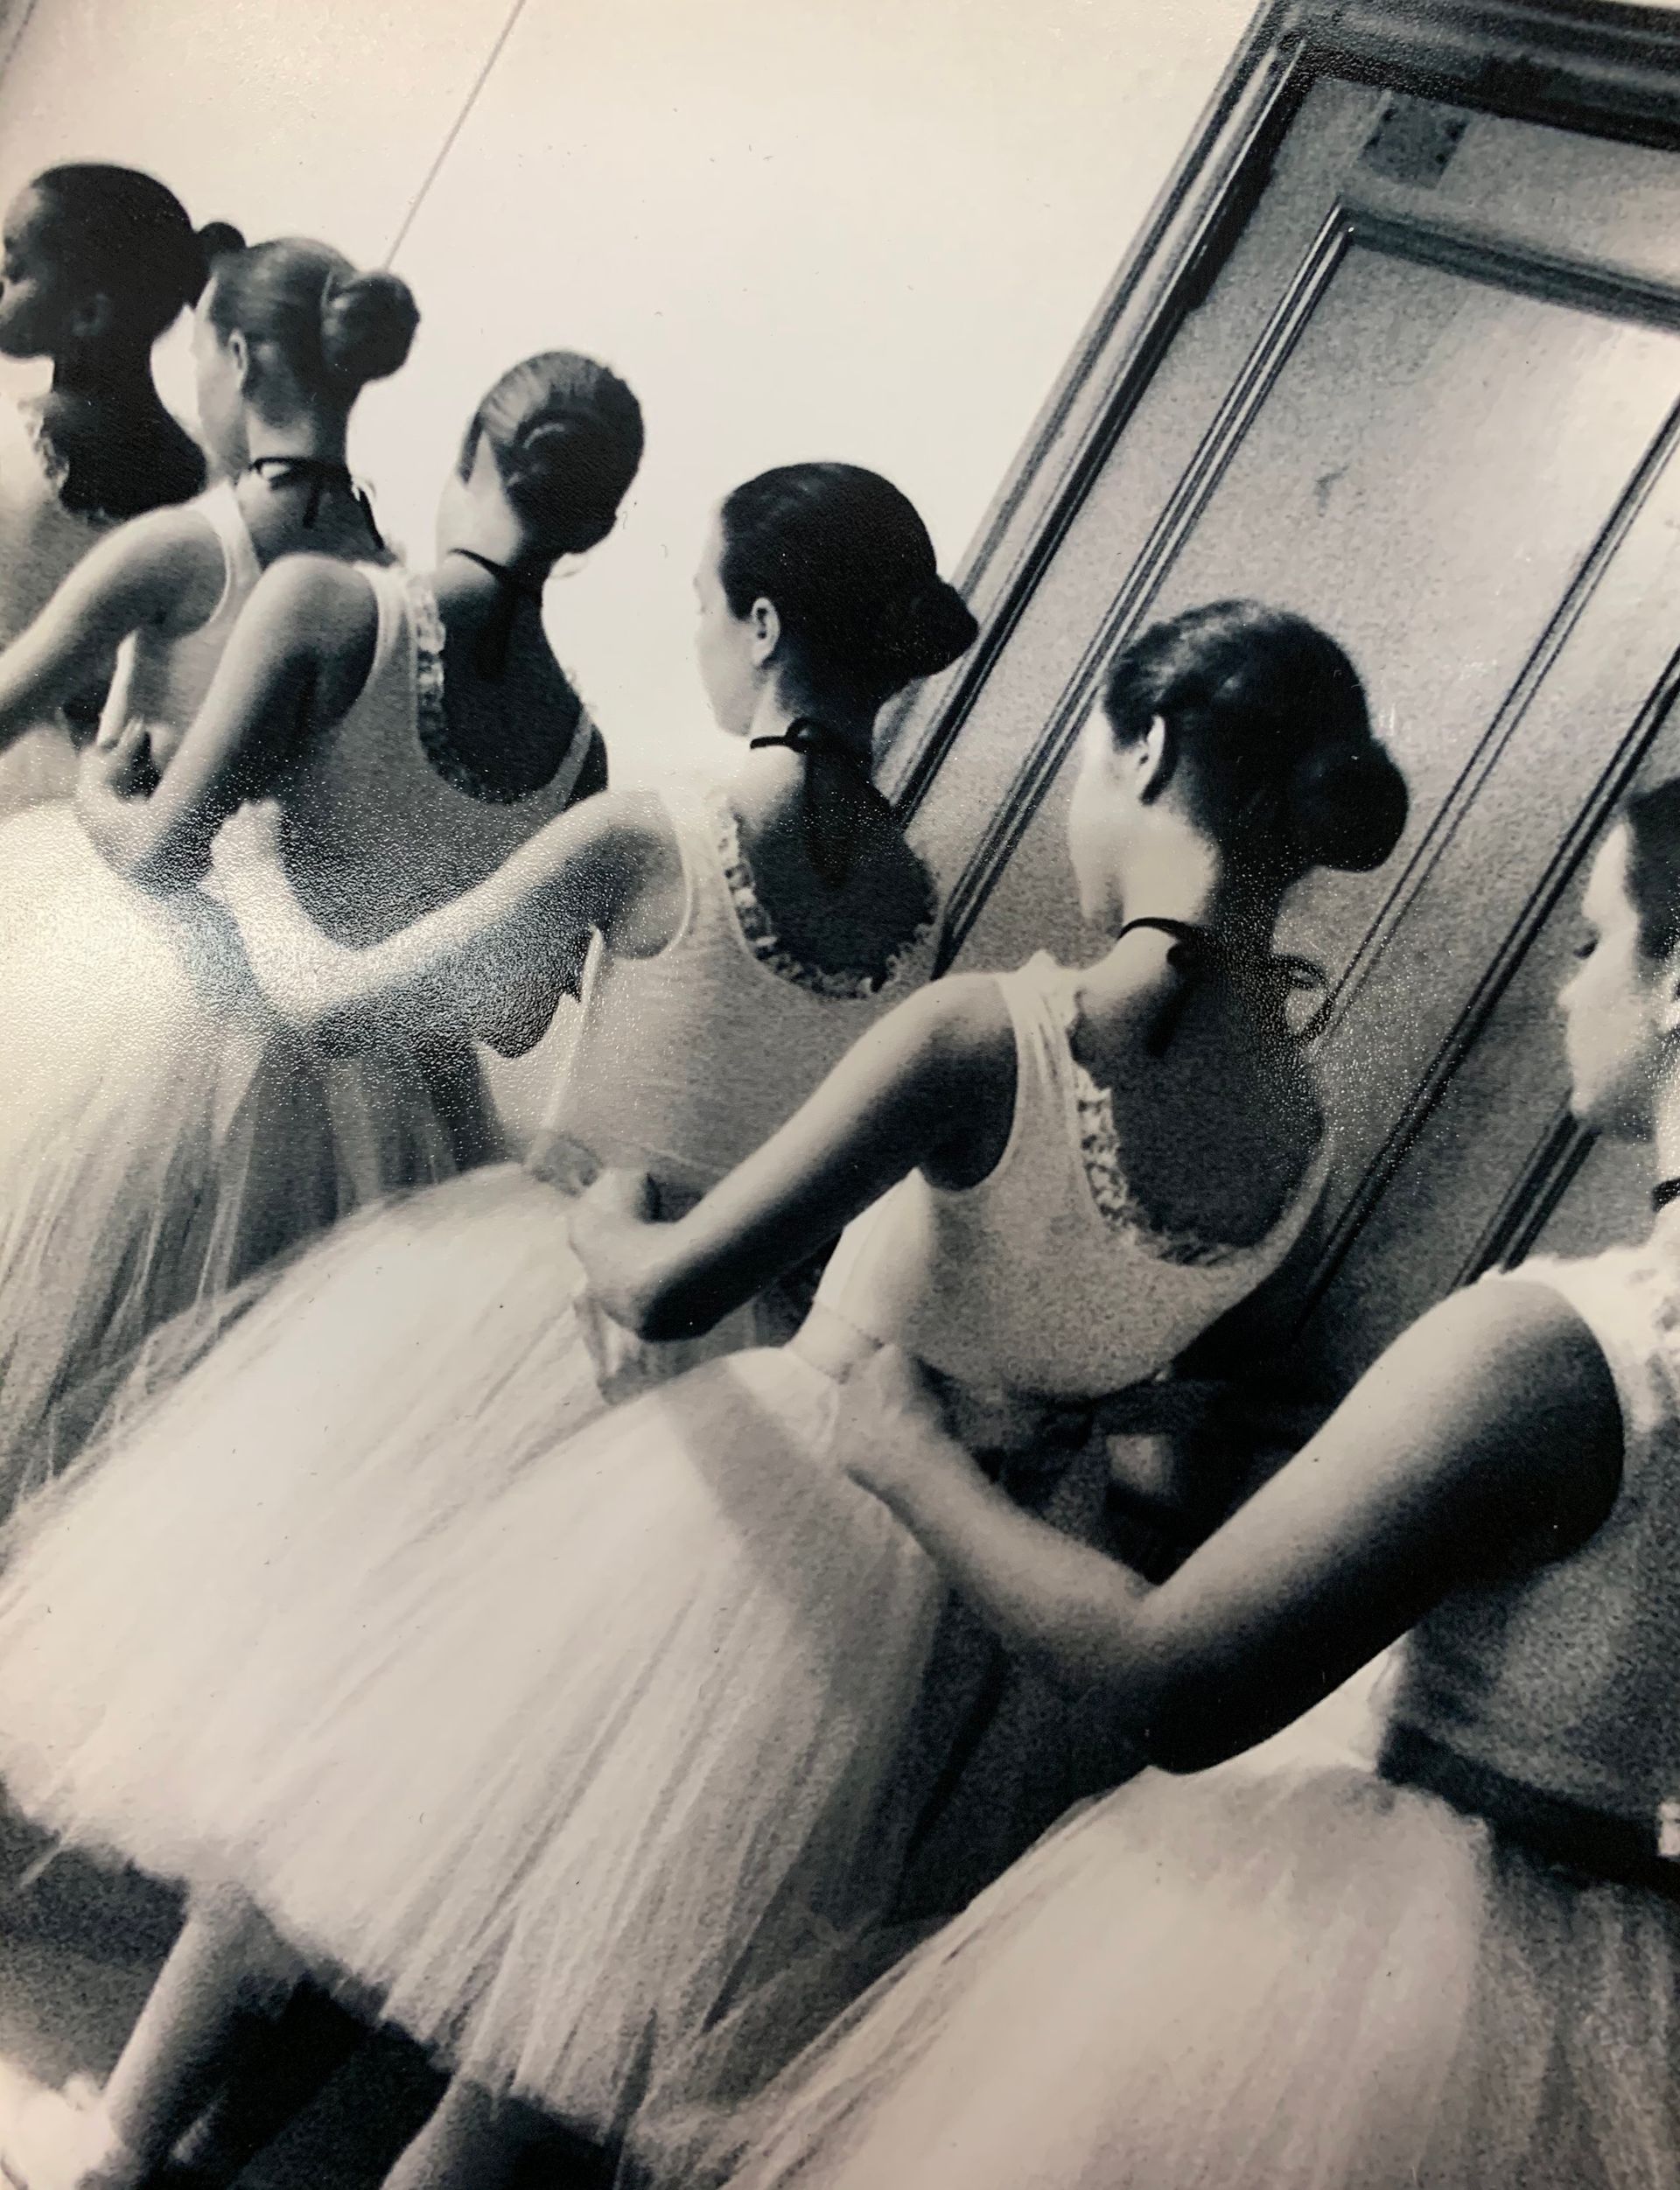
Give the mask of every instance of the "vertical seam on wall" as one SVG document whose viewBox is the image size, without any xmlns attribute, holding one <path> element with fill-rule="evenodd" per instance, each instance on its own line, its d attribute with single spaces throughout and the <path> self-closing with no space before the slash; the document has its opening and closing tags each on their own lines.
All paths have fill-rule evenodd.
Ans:
<svg viewBox="0 0 1680 2190">
<path fill-rule="evenodd" d="M 4 74 L 16 56 L 36 10 L 37 0 L 24 0 L 24 4 L 18 10 L 15 27 L 6 31 L 4 18 L 0 17 L 0 77 Z"/>
<path fill-rule="evenodd" d="M 436 155 L 408 206 L 382 264 L 388 269 L 407 238 L 416 219 L 502 53 L 527 4 L 527 0 L 514 0 L 508 14 Z M 36 0 L 28 0 L 32 12 Z"/>
</svg>

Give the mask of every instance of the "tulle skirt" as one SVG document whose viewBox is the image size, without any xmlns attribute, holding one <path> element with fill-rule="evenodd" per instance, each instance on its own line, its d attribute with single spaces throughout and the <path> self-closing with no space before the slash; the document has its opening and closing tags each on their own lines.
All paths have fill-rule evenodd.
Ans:
<svg viewBox="0 0 1680 2190">
<path fill-rule="evenodd" d="M 734 2126 L 751 2149 L 734 2170 L 690 2152 L 671 2180 L 690 2186 L 726 2176 L 732 2190 L 1224 2190 L 1241 2182 L 1290 2190 L 1662 2190 L 1680 2180 L 1680 2096 L 1675 2079 L 1680 1908 L 1639 1890 L 1578 1882 L 1497 1840 L 1483 1823 L 1306 1743 L 1282 1742 L 1193 1780 L 1149 1774 L 1071 1817 L 861 2002 Z"/>
<path fill-rule="evenodd" d="M 451 1172 L 478 1139 L 474 1067 L 452 1050 L 424 1054 L 388 1043 L 331 1060 L 283 1032 L 264 1006 L 224 913 L 200 892 L 155 899 L 123 882 L 99 858 L 66 805 L 39 806 L 0 827 L 0 1026 L 5 1030 L 6 1082 L 0 1117 L 0 1514 L 67 1461 L 148 1333 L 168 1319 L 211 1305 L 249 1271 L 374 1193 Z"/>
<path fill-rule="evenodd" d="M 205 1449 L 183 1501 L 175 1441 L 158 1435 L 51 1492 L 21 1519 L 0 1597 L 0 1770 L 24 1808 L 67 1837 L 199 1886 L 243 1889 L 302 1954 L 374 1996 L 395 2020 L 486 2086 L 513 2089 L 595 2136 L 619 2136 L 639 2105 L 732 2075 L 732 2043 L 710 2034 L 744 2005 L 775 1997 L 777 2031 L 815 2028 L 806 1978 L 830 2006 L 836 1963 L 890 1896 L 904 1833 L 927 1788 L 909 1732 L 942 1593 L 925 1555 L 836 1465 L 844 1391 L 786 1347 L 733 1354 L 618 1408 L 509 1474 L 483 1497 L 452 1460 L 405 1506 L 393 1469 L 344 1472 L 314 1452 L 315 1505 L 293 1556 L 296 1497 L 283 1455 L 289 1424 L 252 1407 L 218 1474 Z M 278 1461 L 279 1494 L 269 1508 L 262 1487 Z"/>
<path fill-rule="evenodd" d="M 288 1721 L 313 1722 L 335 1708 L 347 1639 L 366 1633 L 382 1594 L 451 1527 L 489 1503 L 608 1405 L 753 1339 L 757 1313 L 744 1309 L 699 1341 L 640 1343 L 595 1308 L 569 1243 L 565 1190 L 505 1163 L 376 1204 L 213 1303 L 159 1326 L 135 1359 L 93 1448 L 4 1537 L 0 1621 L 32 1641 L 14 1705 L 28 1718 L 39 1697 L 38 1738 L 62 1753 L 96 1811 L 105 1763 L 92 1740 L 102 1725 L 122 1745 L 135 1725 L 192 1718 L 230 1667 L 271 1660 Z M 227 1585 L 206 1587 L 206 1565 Z M 87 1821 L 73 1802 L 72 1830 Z"/>
<path fill-rule="evenodd" d="M 66 726 L 60 722 L 45 722 L 23 733 L 0 751 L 0 820 L 47 802 L 69 801 L 75 792 L 78 775 L 78 752 Z"/>
</svg>

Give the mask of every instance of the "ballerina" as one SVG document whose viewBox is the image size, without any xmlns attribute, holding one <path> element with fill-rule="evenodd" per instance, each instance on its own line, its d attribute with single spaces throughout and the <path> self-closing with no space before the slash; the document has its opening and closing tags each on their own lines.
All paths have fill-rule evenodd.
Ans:
<svg viewBox="0 0 1680 2190">
<path fill-rule="evenodd" d="M 484 1169 L 343 1225 L 304 1256 L 148 1424 L 147 1435 L 220 1473 L 229 1440 L 247 1446 L 254 1421 L 285 1425 L 282 1445 L 260 1470 L 271 1527 L 280 1480 L 351 1487 L 361 1515 L 302 1508 L 340 1548 L 344 1617 L 354 1619 L 370 1545 L 421 1535 L 600 1409 L 731 1346 L 774 1341 L 796 1326 L 808 1277 L 774 1286 L 698 1340 L 641 1343 L 582 1297 L 558 1194 L 571 1194 L 605 1164 L 648 1165 L 671 1206 L 692 1200 L 782 1123 L 861 1032 L 930 971 L 937 927 L 933 883 L 867 776 L 874 715 L 903 681 L 942 668 L 973 639 L 974 622 L 938 572 L 926 528 L 907 500 L 875 473 L 834 463 L 785 465 L 733 491 L 718 511 L 696 575 L 698 663 L 718 724 L 749 750 L 727 785 L 680 777 L 660 794 L 613 795 L 535 842 L 518 871 L 376 949 L 347 953 L 307 923 L 276 858 L 272 812 L 247 811 L 217 838 L 215 864 L 271 1001 L 299 1028 L 464 1018 L 507 1053 L 537 1042 L 592 927 L 600 938 L 566 1063 L 527 1166 Z M 194 2180 L 226 2180 L 357 2040 L 356 2020 L 311 1991 L 290 2002 L 273 2057 L 223 2094 L 193 2134 Z M 311 1559 L 312 1589 L 326 1586 L 319 1553 Z"/>
<path fill-rule="evenodd" d="M 438 568 L 425 577 L 393 565 L 295 555 L 265 576 L 248 603 L 214 688 L 186 738 L 147 796 L 130 795 L 128 775 L 152 773 L 145 728 L 130 729 L 106 768 L 88 769 L 80 798 L 84 822 L 108 862 L 140 886 L 170 894 L 206 881 L 218 829 L 245 797 L 256 799 L 278 889 L 326 951 L 350 952 L 397 932 L 472 889 L 541 830 L 606 782 L 606 746 L 544 636 L 544 586 L 556 564 L 605 541 L 640 463 L 644 431 L 635 396 L 609 369 L 571 352 L 549 352 L 504 373 L 475 409 L 439 504 Z M 340 1118 L 336 1206 L 346 1206 L 494 1152 L 476 1067 L 463 1025 L 355 1012 L 291 1027 L 337 1082 L 329 1096 Z M 408 1060 L 433 1084 L 411 1116 L 392 1097 Z M 257 962 L 274 957 L 259 913 L 245 940 Z M 350 1059 L 334 1075 L 321 1051 Z"/>
<path fill-rule="evenodd" d="M 309 1964 L 340 1976 L 457 2068 L 450 2094 L 389 2180 L 392 2188 L 501 2181 L 528 2119 L 510 2096 L 604 2144 L 774 2062 L 830 2000 L 842 1943 L 878 1913 L 923 1777 L 907 1733 L 942 1592 L 930 1561 L 837 1465 L 840 1431 L 857 1431 L 846 1374 L 897 1337 L 973 1396 L 964 1416 L 976 1443 L 1031 1442 L 1044 1421 L 1159 1367 L 1278 1265 L 1316 1199 L 1324 1136 L 1270 939 L 1285 890 L 1316 864 L 1371 865 L 1397 840 L 1406 799 L 1345 654 L 1299 618 L 1228 603 L 1158 626 L 1122 654 L 1086 747 L 1069 832 L 1083 907 L 1116 938 L 1099 965 L 939 982 L 886 1015 L 766 1145 L 676 1220 L 652 1223 L 655 1181 L 611 1172 L 577 1204 L 571 1239 L 604 1305 L 645 1339 L 704 1333 L 857 1216 L 794 1343 L 727 1354 L 606 1413 L 416 1536 L 378 1534 L 346 1594 L 317 1525 L 215 1533 L 214 1586 L 131 1622 L 106 1593 L 97 1648 L 69 1632 L 63 1594 L 94 1543 L 127 1529 L 159 1480 L 117 1455 L 31 1525 L 0 1587 L 0 1766 L 24 1805 L 74 1838 L 200 1884 L 201 1912 L 161 1980 L 102 2103 L 82 2109 L 38 2093 L 6 2152 L 27 2186 L 135 2179 L 173 2133 L 241 2000 Z"/>
<path fill-rule="evenodd" d="M 907 680 L 945 664 L 973 635 L 972 619 L 938 574 L 920 518 L 889 483 L 852 466 L 791 466 L 742 486 L 724 501 L 700 570 L 702 661 L 718 720 L 752 747 L 735 783 L 604 796 L 542 829 L 475 891 L 440 888 L 441 844 L 414 859 L 415 830 L 397 831 L 392 850 L 417 889 L 452 901 L 375 942 L 325 930 L 320 878 L 283 854 L 278 807 L 249 808 L 216 840 L 216 875 L 270 1003 L 297 1034 L 388 1081 L 392 1053 L 462 1042 L 468 1030 L 513 1054 L 539 1041 L 593 935 L 600 936 L 567 1070 L 530 1167 L 497 1165 L 343 1226 L 284 1272 L 160 1328 L 122 1393 L 124 1416 L 144 1417 L 141 1393 L 167 1393 L 144 1435 L 220 1479 L 226 1449 L 266 1420 L 280 1433 L 253 1522 L 270 1532 L 282 1478 L 298 1480 L 300 1528 L 328 1479 L 382 1517 L 382 1534 L 435 1527 L 431 1501 L 480 1497 L 536 1442 L 549 1445 L 608 1400 L 770 1329 L 750 1307 L 699 1345 L 641 1346 L 583 1300 L 557 1193 L 611 1162 L 652 1165 L 666 1195 L 694 1200 L 789 1115 L 864 1028 L 930 970 L 934 912 L 931 880 L 868 777 L 868 738 L 879 705 Z M 556 506 L 575 533 L 577 475 L 589 476 L 582 390 L 571 399 L 571 437 L 560 432 L 551 389 L 540 408 L 467 456 L 494 498 L 503 461 L 531 478 L 537 444 L 572 467 L 575 488 Z M 345 1618 L 354 1618 L 368 1527 L 318 1510 L 326 1538 L 346 1554 Z M 611 506 L 640 447 L 620 417 L 617 440 L 592 452 Z M 273 637 L 296 652 L 332 625 L 330 602 L 272 619 Z M 266 585 L 362 584 L 364 573 L 310 572 L 300 561 Z M 214 806 L 192 794 L 184 803 L 195 858 L 214 822 Z M 224 1314 L 238 1326 L 192 1376 L 181 1375 Z M 352 749 L 381 783 L 395 764 L 360 732 Z M 451 586 L 480 583 L 484 557 L 470 549 Z M 178 759 L 158 796 L 137 810 L 143 827 L 183 773 Z M 382 909 L 402 896 L 388 880 L 373 895 Z M 613 407 L 597 399 L 602 438 Z"/>
<path fill-rule="evenodd" d="M 1680 2178 L 1680 2121 L 1672 2075 L 1680 1962 L 1673 1532 L 1680 1463 L 1680 1231 L 1672 1172 L 1680 1162 L 1680 780 L 1634 797 L 1599 850 L 1585 893 L 1583 963 L 1560 997 L 1577 1119 L 1600 1133 L 1655 1144 L 1656 1224 L 1647 1242 L 1578 1262 L 1536 1258 L 1459 1292 L 1396 1341 L 1305 1450 L 1157 1592 L 1004 1509 L 892 1364 L 881 1372 L 917 1434 L 857 1448 L 849 1464 L 1013 1647 L 1108 1707 L 1160 1769 L 1077 1811 L 813 2048 L 753 2113 L 758 2145 L 731 2179 L 734 2190 L 927 2190 L 959 2180 L 980 2190 L 1259 2181 L 1286 2190 L 1518 2184 L 1534 2190 L 1669 2190 Z M 1385 1693 L 1373 1764 L 1339 1760 L 1312 1736 L 1317 1700 L 1409 1628 Z"/>
<path fill-rule="evenodd" d="M 332 1588 L 352 1624 L 374 1575 L 601 1407 L 728 1346 L 781 1333 L 790 1312 L 776 1301 L 745 1308 L 700 1341 L 644 1346 L 579 1300 L 562 1196 L 604 1163 L 649 1165 L 669 1198 L 693 1200 L 785 1119 L 864 1029 L 928 975 L 936 934 L 932 882 L 867 773 L 874 716 L 905 681 L 943 667 L 974 637 L 973 619 L 938 575 L 926 528 L 897 489 L 858 466 L 815 463 L 780 468 L 735 489 L 718 511 L 697 573 L 699 665 L 718 724 L 750 748 L 728 785 L 680 781 L 663 794 L 607 794 L 546 829 L 483 887 L 382 942 L 354 949 L 315 927 L 276 853 L 274 808 L 248 810 L 217 839 L 216 869 L 270 1000 L 296 1027 L 346 1041 L 469 1025 L 508 1051 L 537 1042 L 592 932 L 599 936 L 569 1060 L 531 1167 L 494 1166 L 392 1203 L 334 1231 L 273 1280 L 200 1367 L 175 1382 L 96 1465 L 137 1484 L 167 1452 L 172 1481 L 147 1494 L 150 1511 L 199 1509 L 199 1543 L 216 1540 L 204 1516 L 230 1487 L 228 1452 L 245 1451 L 250 1522 L 274 1550 L 290 1538 L 313 1592 L 312 1633 Z M 192 1316 L 158 1336 L 163 1354 L 197 1349 Z M 154 1567 L 164 1594 L 138 1620 L 149 1627 L 179 1586 Z"/>
<path fill-rule="evenodd" d="M 573 1192 L 606 1163 L 648 1165 L 668 1199 L 692 1201 L 779 1125 L 862 1031 L 929 971 L 934 935 L 933 885 L 869 777 L 869 739 L 878 707 L 908 680 L 944 666 L 973 636 L 973 621 L 937 572 L 925 528 L 909 503 L 879 476 L 844 465 L 787 466 L 735 489 L 720 509 L 699 570 L 701 663 L 718 723 L 751 749 L 729 786 L 679 780 L 668 792 L 612 794 L 538 836 L 484 888 L 371 948 L 347 948 L 310 920 L 276 853 L 275 808 L 248 808 L 216 840 L 216 872 L 269 998 L 292 1026 L 345 1044 L 346 1030 L 472 1030 L 509 1055 L 538 1042 L 592 936 L 599 936 L 568 1063 L 532 1157 L 396 1203 L 324 1241 L 286 1275 L 152 1427 L 177 1448 L 217 1452 L 233 1422 L 266 1412 L 257 1392 L 310 1391 L 312 1428 L 303 1444 L 292 1421 L 275 1465 L 309 1480 L 326 1461 L 346 1486 L 364 1469 L 375 1506 L 431 1527 L 422 1483 L 436 1478 L 442 1495 L 480 1495 L 536 1440 L 549 1445 L 597 1408 L 724 1347 L 781 1332 L 788 1312 L 777 1302 L 752 1304 L 700 1342 L 641 1345 L 583 1299 L 556 1189 Z M 463 1301 L 479 1304 L 479 1322 L 463 1329 Z M 905 628 L 887 633 L 883 612 L 897 608 Z"/>
<path fill-rule="evenodd" d="M 416 321 L 411 296 L 394 276 L 359 273 L 327 246 L 290 239 L 220 256 L 193 329 L 201 419 L 228 479 L 191 503 L 136 518 L 89 551 L 34 624 L 0 658 L 0 733 L 41 720 L 117 656 L 99 736 L 81 759 L 77 800 L 38 806 L 0 823 L 0 1016 L 14 1031 L 0 1144 L 0 1512 L 74 1450 L 82 1404 L 152 1322 L 332 1207 L 319 1176 L 274 1210 L 206 1191 L 220 1147 L 231 1183 L 288 1129 L 324 1153 L 331 1139 L 325 1121 L 304 1115 L 304 1088 L 264 1126 L 261 1075 L 267 1022 L 224 918 L 167 863 L 130 855 L 135 816 L 179 809 L 178 782 L 157 802 L 146 798 L 202 709 L 241 614 L 267 567 L 303 546 L 340 558 L 385 556 L 367 505 L 342 463 L 348 416 L 360 387 L 402 365 Z"/>
<path fill-rule="evenodd" d="M 117 671 L 102 716 L 101 739 L 108 747 L 136 723 L 150 731 L 152 763 L 160 767 L 201 703 L 239 612 L 267 564 L 301 547 L 351 557 L 384 556 L 367 503 L 342 464 L 349 414 L 363 382 L 396 370 L 405 357 L 417 317 L 406 286 L 388 274 L 360 274 L 326 245 L 289 240 L 220 253 L 194 318 L 193 353 L 200 426 L 224 479 L 182 507 L 159 507 L 124 523 L 83 554 L 38 614 L 0 655 L 0 748 Z M 0 911 L 0 945 L 15 934 L 54 862 L 74 866 L 87 848 L 58 801 L 48 813 L 15 816 L 0 829 L 5 887 Z"/>
<path fill-rule="evenodd" d="M 10 643 L 38 614 L 71 570 L 104 535 L 127 519 L 198 496 L 206 483 L 203 453 L 158 398 L 150 371 L 152 346 L 184 310 L 198 301 L 215 257 L 243 247 L 237 231 L 220 222 L 196 231 L 177 198 L 155 178 L 119 166 L 66 164 L 39 174 L 6 209 L 0 248 L 0 357 L 52 360 L 52 387 L 43 397 L 0 404 L 0 648 Z M 16 727 L 0 744 L 0 815 L 74 793 L 76 760 L 71 728 L 96 721 L 103 679 L 66 701 L 57 720 Z"/>
</svg>

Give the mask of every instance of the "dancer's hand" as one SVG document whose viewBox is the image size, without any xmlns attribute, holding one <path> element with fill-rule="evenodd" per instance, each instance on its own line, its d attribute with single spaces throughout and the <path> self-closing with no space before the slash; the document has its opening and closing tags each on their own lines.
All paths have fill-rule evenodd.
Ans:
<svg viewBox="0 0 1680 2190">
<path fill-rule="evenodd" d="M 951 1435 L 944 1406 L 920 1363 L 900 1347 L 885 1347 L 847 1377 L 842 1401 L 851 1420 L 841 1444 L 841 1465 L 848 1476 L 906 1519 L 940 1480 L 982 1483 L 983 1473 L 967 1449 Z"/>
<path fill-rule="evenodd" d="M 632 1330 L 639 1329 L 647 1228 L 662 1221 L 659 1187 L 648 1172 L 627 1169 L 607 1169 L 578 1197 L 570 1212 L 569 1232 L 571 1247 L 584 1268 L 592 1298 L 616 1321 Z"/>
<path fill-rule="evenodd" d="M 332 941 L 317 927 L 295 895 L 285 865 L 283 809 L 276 801 L 267 800 L 243 804 L 222 823 L 210 847 L 210 868 L 214 885 L 238 927 L 250 967 L 272 1006 L 285 1022 L 330 1043 L 345 1018 L 354 1022 L 352 986 L 358 955 Z"/>
<path fill-rule="evenodd" d="M 225 885 L 249 881 L 255 874 L 284 867 L 284 813 L 277 801 L 263 800 L 242 804 L 222 824 L 212 843 L 211 866 Z"/>
<path fill-rule="evenodd" d="M 122 800 L 150 796 L 160 780 L 149 727 L 142 721 L 125 724 L 116 735 L 88 748 L 81 764 L 109 794 Z"/>
<path fill-rule="evenodd" d="M 582 1194 L 573 1219 L 574 1237 L 580 1230 L 593 1242 L 615 1237 L 622 1227 L 655 1223 L 661 1220 L 660 1193 L 652 1174 L 644 1170 L 614 1167 L 599 1172 Z"/>
<path fill-rule="evenodd" d="M 592 1151 L 575 1137 L 557 1131 L 545 1131 L 537 1137 L 525 1157 L 525 1166 L 531 1175 L 557 1188 L 563 1193 L 577 1200 L 601 1177 L 601 1167 Z"/>
</svg>

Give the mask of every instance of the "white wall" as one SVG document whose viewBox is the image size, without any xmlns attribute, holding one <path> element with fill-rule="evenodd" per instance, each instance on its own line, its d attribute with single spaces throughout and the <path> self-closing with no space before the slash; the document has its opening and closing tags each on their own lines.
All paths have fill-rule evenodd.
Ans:
<svg viewBox="0 0 1680 2190">
<path fill-rule="evenodd" d="M 947 564 L 956 559 L 1247 22 L 1245 0 L 530 0 L 397 255 L 425 318 L 405 374 L 366 398 L 355 451 L 392 528 L 424 556 L 436 486 L 472 400 L 502 366 L 541 346 L 593 348 L 633 381 L 649 418 L 648 461 L 619 535 L 552 600 L 555 637 L 605 725 L 623 774 L 693 752 L 705 724 L 688 655 L 689 578 L 710 500 L 751 471 L 798 456 L 839 455 L 886 470 L 922 507 Z M 0 82 L 0 192 L 56 158 L 103 156 L 153 169 L 181 192 L 195 219 L 231 218 L 250 234 L 317 232 L 364 262 L 382 258 L 508 17 L 498 0 L 38 0 Z M 186 394 L 178 341 L 164 363 L 171 395 Z"/>
</svg>

